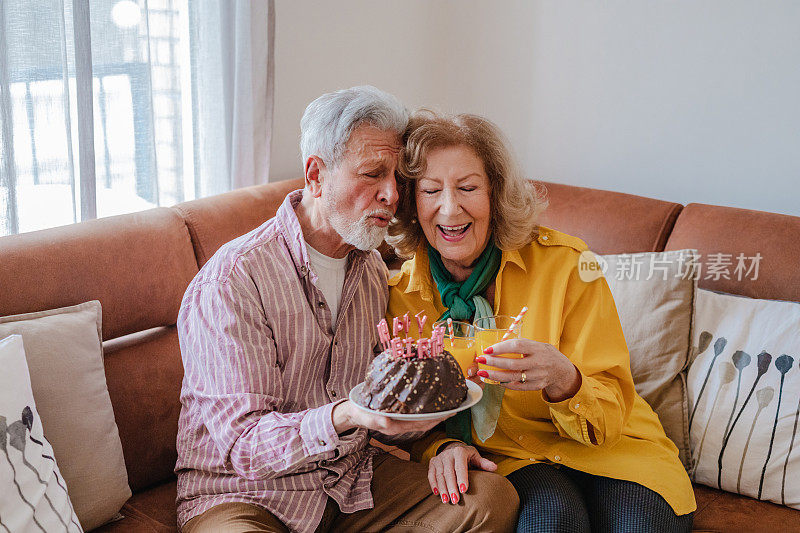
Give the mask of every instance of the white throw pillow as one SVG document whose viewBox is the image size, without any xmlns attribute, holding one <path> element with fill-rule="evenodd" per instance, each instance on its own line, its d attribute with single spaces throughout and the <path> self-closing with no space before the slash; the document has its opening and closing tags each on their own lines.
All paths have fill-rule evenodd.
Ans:
<svg viewBox="0 0 800 533">
<path fill-rule="evenodd" d="M 0 528 L 7 531 L 63 531 L 78 532 L 82 530 L 71 504 L 67 487 L 61 475 L 50 444 L 43 434 L 42 423 L 37 411 L 31 388 L 22 337 L 18 335 L 13 335 L 0 340 L 0 442 L 0 489 Z"/>
<path fill-rule="evenodd" d="M 0 338 L 13 334 L 20 334 L 24 341 L 32 391 L 48 438 L 54 449 L 56 458 L 69 488 L 73 506 L 82 526 L 87 530 L 94 529 L 114 518 L 131 493 L 128 483 L 122 448 L 106 383 L 102 352 L 101 307 L 97 300 L 78 305 L 40 312 L 0 317 Z"/>
<path fill-rule="evenodd" d="M 697 292 L 693 333 L 694 355 L 688 375 L 691 444 L 695 463 L 693 478 L 698 483 L 800 509 L 800 434 L 798 426 L 800 411 L 800 303 L 760 300 L 702 290 Z"/>
<path fill-rule="evenodd" d="M 687 469 L 690 465 L 687 401 L 684 370 L 688 367 L 693 300 L 696 288 L 695 269 L 697 254 L 695 250 L 672 251 L 598 256 L 598 260 L 614 298 L 630 355 L 631 370 L 636 390 L 656 412 L 667 435 L 677 446 L 680 460 Z"/>
</svg>

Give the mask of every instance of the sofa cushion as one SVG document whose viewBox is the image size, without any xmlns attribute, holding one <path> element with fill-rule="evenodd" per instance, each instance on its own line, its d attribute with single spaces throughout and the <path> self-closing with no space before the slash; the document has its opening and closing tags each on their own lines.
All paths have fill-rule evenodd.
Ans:
<svg viewBox="0 0 800 533">
<path fill-rule="evenodd" d="M 192 237 L 197 264 L 202 267 L 221 245 L 252 230 L 274 216 L 287 194 L 304 186 L 304 179 L 294 179 L 286 181 L 244 188 L 207 198 L 184 202 L 172 208 L 184 218 Z"/>
<path fill-rule="evenodd" d="M 181 217 L 168 208 L 158 208 L 136 213 L 93 220 L 77 224 L 0 238 L 0 256 L 2 260 L 0 271 L 0 287 L 5 288 L 0 299 L 0 316 L 37 311 L 71 305 L 98 299 L 103 307 L 104 340 L 146 329 L 175 323 L 182 296 L 188 284 L 198 270 L 188 231 Z"/>
<path fill-rule="evenodd" d="M 696 298 L 693 344 L 698 347 L 688 374 L 691 437 L 694 463 L 694 481 L 707 485 L 800 509 L 800 436 L 797 432 L 800 400 L 800 303 L 760 300 L 711 292 L 700 289 Z"/>
<path fill-rule="evenodd" d="M 698 285 L 703 288 L 756 298 L 800 301 L 800 283 L 798 279 L 798 267 L 800 260 L 800 217 L 734 208 L 697 204 L 689 204 L 683 209 L 667 242 L 666 249 L 696 248 L 702 255 L 703 268 Z M 736 258 L 741 253 L 745 259 L 761 255 L 757 279 L 752 279 L 752 275 L 739 278 L 734 273 Z M 729 254 L 732 261 L 727 278 L 710 276 L 707 270 L 711 255 L 716 253 Z"/>
<path fill-rule="evenodd" d="M 93 301 L 75 306 L 0 318 L 0 337 L 10 334 L 20 334 L 24 342 L 33 393 L 48 439 L 52 445 L 80 522 L 88 530 L 110 520 L 130 495 L 120 439 L 105 380 L 101 342 L 101 309 L 98 301 Z"/>
<path fill-rule="evenodd" d="M 612 292 L 630 353 L 631 369 L 637 391 L 657 413 L 667 435 L 677 445 L 680 460 L 687 469 L 690 465 L 687 401 L 684 372 L 688 365 L 693 305 L 696 283 L 692 276 L 696 256 L 694 250 L 611 255 L 601 256 L 600 260 L 605 267 L 605 277 Z"/>
<path fill-rule="evenodd" d="M 99 533 L 121 533 L 125 532 L 148 533 L 168 533 L 177 531 L 177 514 L 175 501 L 177 494 L 175 479 L 169 481 L 136 494 L 124 505 L 121 511 L 122 519 L 103 526 L 94 532 Z"/>
<path fill-rule="evenodd" d="M 13 335 L 0 340 L 0 409 L 0 451 L 3 473 L 0 477 L 0 518 L 5 531 L 81 531 L 80 527 L 69 498 L 67 486 L 62 482 L 62 476 L 54 459 L 53 448 L 45 437 L 31 388 L 29 373 L 21 335 Z"/>
<path fill-rule="evenodd" d="M 176 442 L 183 370 L 176 326 L 170 326 L 145 331 L 109 341 L 104 344 L 106 373 L 109 392 L 117 419 L 130 484 L 134 491 L 156 484 L 172 477 L 177 457 Z"/>
<path fill-rule="evenodd" d="M 800 511 L 707 487 L 700 485 L 694 485 L 697 511 L 695 512 L 693 530 L 698 531 L 721 532 L 761 532 L 800 533 Z"/>
<path fill-rule="evenodd" d="M 627 194 L 546 182 L 541 182 L 547 189 L 550 204 L 541 217 L 541 224 L 581 238 L 595 253 L 607 254 L 652 251 L 661 251 L 681 209 L 680 204 Z M 693 248 L 690 243 L 681 248 Z"/>
</svg>

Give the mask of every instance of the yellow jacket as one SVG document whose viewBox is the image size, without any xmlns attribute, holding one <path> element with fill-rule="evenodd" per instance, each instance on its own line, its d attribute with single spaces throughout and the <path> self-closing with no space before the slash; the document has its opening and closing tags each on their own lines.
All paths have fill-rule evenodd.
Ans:
<svg viewBox="0 0 800 533">
<path fill-rule="evenodd" d="M 612 295 L 604 278 L 585 283 L 578 275 L 579 254 L 588 249 L 581 240 L 542 226 L 537 240 L 518 250 L 504 251 L 495 285 L 494 310 L 496 314 L 516 315 L 524 305 L 528 307 L 521 336 L 553 345 L 571 360 L 581 373 L 582 385 L 572 398 L 554 404 L 544 400 L 540 391 L 520 391 L 506 390 L 495 434 L 482 444 L 473 431 L 473 441 L 482 454 L 498 463 L 500 474 L 506 475 L 532 462 L 549 462 L 596 475 L 636 482 L 660 494 L 679 516 L 696 510 L 693 490 L 688 476 L 678 458 L 677 448 L 666 436 L 656 414 L 635 391 L 630 369 L 629 355 Z M 445 310 L 431 275 L 425 246 L 421 246 L 414 258 L 404 263 L 401 272 L 390 280 L 390 296 L 387 318 L 423 311 L 429 316 L 425 333 L 430 334 L 430 326 Z M 425 464 L 448 439 L 439 431 L 414 444 L 411 456 Z"/>
</svg>

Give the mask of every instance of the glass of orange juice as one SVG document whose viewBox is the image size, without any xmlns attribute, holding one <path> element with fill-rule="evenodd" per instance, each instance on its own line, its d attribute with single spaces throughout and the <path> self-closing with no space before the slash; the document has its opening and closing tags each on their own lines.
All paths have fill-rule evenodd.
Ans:
<svg viewBox="0 0 800 533">
<path fill-rule="evenodd" d="M 505 315 L 494 315 L 487 317 L 483 317 L 475 320 L 475 351 L 476 355 L 483 355 L 484 349 L 500 342 L 515 318 L 516 317 Z M 517 323 L 513 332 L 508 336 L 507 340 L 512 339 L 519 338 L 524 318 Z M 514 353 L 496 354 L 497 357 L 516 358 L 523 358 L 522 354 Z M 479 363 L 479 369 L 490 370 L 506 370 L 496 367 Z M 499 384 L 500 382 L 486 378 L 484 378 L 484 383 L 495 384 Z"/>
<path fill-rule="evenodd" d="M 475 329 L 473 325 L 469 323 L 460 321 L 452 321 L 453 335 L 451 340 L 447 319 L 434 323 L 434 328 L 438 326 L 444 327 L 445 334 L 444 339 L 444 349 L 451 353 L 458 363 L 466 379 L 468 370 L 472 365 L 476 356 L 475 345 Z"/>
</svg>

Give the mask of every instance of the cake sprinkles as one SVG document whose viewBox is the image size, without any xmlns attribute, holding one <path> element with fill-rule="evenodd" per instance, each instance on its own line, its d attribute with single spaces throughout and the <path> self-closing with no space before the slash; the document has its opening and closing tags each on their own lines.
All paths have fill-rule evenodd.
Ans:
<svg viewBox="0 0 800 533">
<path fill-rule="evenodd" d="M 431 337 L 414 339 L 409 336 L 410 319 L 407 313 L 402 320 L 397 317 L 393 320 L 392 336 L 389 335 L 388 325 L 384 319 L 377 326 L 379 337 L 385 350 L 371 362 L 360 395 L 355 399 L 360 405 L 378 411 L 407 414 L 431 413 L 450 410 L 459 407 L 467 397 L 467 389 L 464 376 L 458 364 L 451 354 L 443 349 L 444 328 L 435 328 Z M 418 332 L 421 338 L 426 316 L 417 315 Z"/>
</svg>

